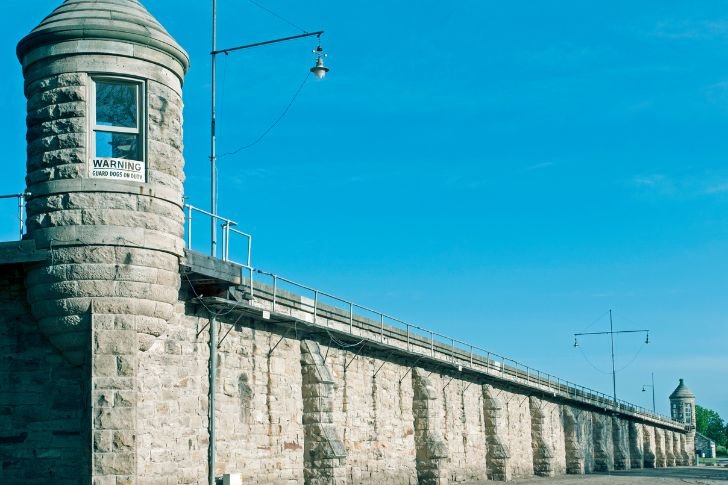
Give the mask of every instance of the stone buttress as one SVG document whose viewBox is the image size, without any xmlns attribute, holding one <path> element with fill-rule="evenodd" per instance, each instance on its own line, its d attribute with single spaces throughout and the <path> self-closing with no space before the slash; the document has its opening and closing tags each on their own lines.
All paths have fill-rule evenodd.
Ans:
<svg viewBox="0 0 728 485">
<path fill-rule="evenodd" d="M 50 250 L 50 259 L 31 268 L 26 275 L 27 298 L 42 333 L 72 365 L 89 366 L 91 374 L 92 474 L 96 483 L 113 483 L 114 477 L 132 484 L 136 473 L 136 432 L 135 428 L 137 353 L 148 349 L 156 337 L 164 333 L 167 320 L 172 316 L 179 292 L 179 261 L 183 254 L 183 229 L 182 82 L 189 65 L 188 56 L 137 0 L 66 0 L 19 43 L 17 51 L 23 68 L 27 106 L 27 238 L 35 241 L 37 247 Z"/>
<path fill-rule="evenodd" d="M 448 448 L 442 437 L 440 427 L 439 410 L 437 404 L 437 391 L 428 377 L 421 368 L 413 368 L 411 372 L 413 389 L 413 405 L 414 427 L 416 454 L 416 464 L 418 483 L 424 485 L 446 485 L 449 481 L 446 467 L 448 455 Z"/>
<path fill-rule="evenodd" d="M 585 474 L 585 469 L 584 437 L 578 418 L 581 413 L 572 409 L 571 407 L 564 405 L 562 408 L 562 416 L 565 440 L 566 466 L 566 474 Z"/>
<path fill-rule="evenodd" d="M 511 455 L 510 450 L 505 441 L 505 437 L 507 433 L 507 425 L 503 401 L 499 398 L 500 392 L 490 384 L 482 385 L 485 430 L 487 443 L 486 460 L 486 468 L 488 480 L 510 481 L 512 477 L 510 462 Z"/>
<path fill-rule="evenodd" d="M 303 339 L 301 343 L 301 358 L 304 441 L 304 478 L 306 485 L 343 485 L 346 480 L 345 460 L 346 450 L 336 431 L 333 417 L 335 384 L 334 379 L 321 354 L 319 343 Z"/>
<path fill-rule="evenodd" d="M 554 451 L 548 441 L 547 436 L 550 432 L 545 425 L 546 418 L 544 410 L 544 402 L 536 397 L 530 396 L 529 401 L 531 416 L 532 445 L 533 449 L 533 467 L 535 475 L 540 476 L 549 477 L 554 475 Z"/>
</svg>

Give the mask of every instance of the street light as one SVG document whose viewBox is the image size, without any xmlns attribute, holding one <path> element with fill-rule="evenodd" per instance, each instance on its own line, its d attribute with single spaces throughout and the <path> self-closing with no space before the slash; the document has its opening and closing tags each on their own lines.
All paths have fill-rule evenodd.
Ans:
<svg viewBox="0 0 728 485">
<path fill-rule="evenodd" d="M 654 373 L 651 373 L 651 380 L 652 384 L 650 385 L 643 384 L 642 388 L 642 392 L 646 392 L 646 388 L 652 388 L 652 394 L 653 412 L 656 413 L 655 394 L 654 377 Z"/>
<path fill-rule="evenodd" d="M 217 0 L 212 0 L 212 13 L 211 88 L 211 150 L 210 154 L 211 170 L 211 212 L 212 216 L 211 231 L 211 255 L 216 258 L 217 234 L 217 197 L 216 111 L 216 61 L 219 54 L 228 54 L 235 51 L 308 37 L 315 36 L 319 39 L 319 43 L 314 52 L 316 56 L 315 65 L 309 70 L 319 79 L 323 79 L 330 69 L 324 66 L 323 58 L 326 56 L 320 44 L 320 39 L 325 31 L 307 32 L 302 34 L 223 49 L 217 49 Z M 208 454 L 208 485 L 215 485 L 216 439 L 216 421 L 215 417 L 216 399 L 217 347 L 218 345 L 217 326 L 216 317 L 213 313 L 209 326 L 209 363 L 208 426 L 209 433 Z"/>
<path fill-rule="evenodd" d="M 217 203 L 218 195 L 217 182 L 216 125 L 216 59 L 219 54 L 228 54 L 235 51 L 309 37 L 316 36 L 319 40 L 317 48 L 313 51 L 316 55 L 315 65 L 309 70 L 319 79 L 323 79 L 330 68 L 324 66 L 324 59 L 326 55 L 320 44 L 320 38 L 324 34 L 324 30 L 313 32 L 306 32 L 302 34 L 223 49 L 217 49 L 217 0 L 212 0 L 212 15 L 213 19 L 212 34 L 212 48 L 211 53 L 212 61 L 211 84 L 212 88 L 211 111 L 211 150 L 210 154 L 211 170 L 211 212 L 212 216 L 211 233 L 211 255 L 216 258 L 217 236 Z"/>
<path fill-rule="evenodd" d="M 322 47 L 319 45 L 313 52 L 317 55 L 316 62 L 314 66 L 309 70 L 319 79 L 323 79 L 329 70 L 330 69 L 324 66 L 323 58 L 327 56 L 323 51 Z"/>
</svg>

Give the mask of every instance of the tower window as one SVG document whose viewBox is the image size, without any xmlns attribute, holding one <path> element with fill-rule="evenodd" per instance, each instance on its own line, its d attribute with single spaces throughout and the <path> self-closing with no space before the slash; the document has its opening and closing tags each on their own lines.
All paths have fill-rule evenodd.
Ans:
<svg viewBox="0 0 728 485">
<path fill-rule="evenodd" d="M 143 83 L 124 79 L 98 78 L 93 81 L 92 100 L 90 112 L 93 135 L 92 144 L 94 150 L 92 158 L 106 158 L 139 161 L 144 161 L 143 125 L 144 89 Z"/>
</svg>

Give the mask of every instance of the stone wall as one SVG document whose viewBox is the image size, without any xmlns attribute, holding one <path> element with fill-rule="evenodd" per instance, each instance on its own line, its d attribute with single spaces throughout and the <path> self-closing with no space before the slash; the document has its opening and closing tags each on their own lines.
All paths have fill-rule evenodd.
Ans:
<svg viewBox="0 0 728 485">
<path fill-rule="evenodd" d="M 463 483 L 487 479 L 502 480 L 537 475 L 546 476 L 629 467 L 667 465 L 667 434 L 674 450 L 682 443 L 675 433 L 541 395 L 448 366 L 434 366 L 374 349 L 304 332 L 294 324 L 278 324 L 231 313 L 218 316 L 219 338 L 216 399 L 217 433 L 216 475 L 241 473 L 245 484 L 430 484 Z M 140 349 L 107 347 L 96 333 L 122 331 L 135 322 L 121 316 L 93 315 L 95 401 L 84 407 L 75 405 L 87 397 L 88 368 L 69 365 L 36 329 L 28 307 L 18 298 L 23 292 L 19 275 L 1 305 L 5 318 L 0 329 L 0 343 L 13 360 L 4 359 L 0 372 L 3 382 L 21 383 L 29 393 L 0 393 L 0 449 L 4 465 L 1 483 L 44 483 L 51 472 L 57 483 L 79 483 L 72 471 L 91 467 L 89 450 L 95 449 L 94 459 L 108 450 L 113 459 L 103 465 L 108 468 L 132 466 L 136 484 L 202 483 L 207 479 L 208 349 L 209 310 L 192 302 L 184 287 L 171 319 Z M 136 410 L 122 419 L 128 391 L 118 384 L 132 380 Z M 38 399 L 41 392 L 52 395 L 58 384 L 76 390 L 48 401 Z M 45 465 L 36 469 L 29 465 L 32 454 L 43 456 Z M 98 421 L 93 438 L 86 423 L 92 411 Z M 133 352 L 137 367 L 129 368 L 125 352 Z M 113 403 L 114 413 L 104 411 Z"/>
<path fill-rule="evenodd" d="M 72 366 L 62 355 L 41 333 L 26 301 L 22 267 L 4 266 L 0 274 L 0 377 L 0 483 L 7 484 L 42 485 L 49 483 L 68 485 L 81 484 L 90 467 L 88 452 L 90 438 L 89 421 L 89 370 L 87 365 Z"/>
</svg>

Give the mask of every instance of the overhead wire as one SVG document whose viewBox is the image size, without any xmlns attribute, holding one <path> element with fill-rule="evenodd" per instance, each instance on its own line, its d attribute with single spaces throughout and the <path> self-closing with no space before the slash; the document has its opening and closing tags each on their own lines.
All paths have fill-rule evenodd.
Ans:
<svg viewBox="0 0 728 485">
<path fill-rule="evenodd" d="M 234 155 L 244 150 L 252 147 L 256 145 L 261 141 L 279 124 L 289 111 L 303 89 L 310 77 L 311 73 L 309 71 L 280 115 L 265 131 L 252 142 L 242 146 L 232 151 L 223 153 L 217 157 L 219 159 Z"/>
<path fill-rule="evenodd" d="M 301 31 L 304 33 L 308 33 L 308 31 L 304 29 L 295 23 L 286 18 L 270 9 L 259 3 L 253 0 L 247 0 L 252 4 L 261 9 L 265 11 L 271 15 Z"/>
</svg>

